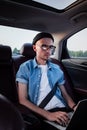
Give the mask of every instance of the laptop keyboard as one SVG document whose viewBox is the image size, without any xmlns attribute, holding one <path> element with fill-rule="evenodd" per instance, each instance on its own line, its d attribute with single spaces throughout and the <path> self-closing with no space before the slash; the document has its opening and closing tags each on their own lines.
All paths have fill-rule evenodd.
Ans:
<svg viewBox="0 0 87 130">
<path fill-rule="evenodd" d="M 57 128 L 59 129 L 57 130 L 66 130 L 66 127 L 68 126 L 62 126 L 56 123 L 57 122 L 52 122 L 47 120 L 43 120 L 47 123 L 48 123 L 53 126 Z M 73 112 L 70 112 L 68 113 L 70 120 L 73 114 Z"/>
</svg>

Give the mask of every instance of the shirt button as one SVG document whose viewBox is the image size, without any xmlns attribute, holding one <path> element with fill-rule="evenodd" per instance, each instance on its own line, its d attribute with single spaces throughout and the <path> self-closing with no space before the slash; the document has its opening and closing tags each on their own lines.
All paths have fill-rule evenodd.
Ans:
<svg viewBox="0 0 87 130">
<path fill-rule="evenodd" d="M 40 73 L 38 76 L 40 77 Z"/>
<path fill-rule="evenodd" d="M 37 98 L 37 95 L 35 95 L 35 98 Z"/>
<path fill-rule="evenodd" d="M 39 88 L 39 85 L 37 85 L 37 88 Z"/>
</svg>

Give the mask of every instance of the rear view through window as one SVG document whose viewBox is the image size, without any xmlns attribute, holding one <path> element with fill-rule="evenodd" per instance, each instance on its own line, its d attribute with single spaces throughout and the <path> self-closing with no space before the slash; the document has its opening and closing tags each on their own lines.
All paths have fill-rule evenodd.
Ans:
<svg viewBox="0 0 87 130">
<path fill-rule="evenodd" d="M 6 26 L 1 26 L 0 24 L 0 44 L 5 45 L 7 45 L 11 47 L 13 52 L 14 53 L 18 53 L 20 49 L 24 43 L 32 43 L 32 40 L 34 36 L 38 33 L 37 31 L 29 30 L 17 28 Z"/>
<path fill-rule="evenodd" d="M 87 59 L 87 28 L 86 28 L 81 31 L 77 33 L 68 39 L 67 44 L 67 46 L 70 57 L 76 58 L 77 57 L 81 57 L 79 58 L 86 57 Z"/>
</svg>

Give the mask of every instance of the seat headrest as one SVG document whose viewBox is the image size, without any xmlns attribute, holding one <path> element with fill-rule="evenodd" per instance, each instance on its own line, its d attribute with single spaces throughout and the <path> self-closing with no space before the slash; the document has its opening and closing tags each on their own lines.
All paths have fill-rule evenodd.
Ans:
<svg viewBox="0 0 87 130">
<path fill-rule="evenodd" d="M 33 47 L 31 43 L 27 43 L 23 44 L 23 45 L 20 50 L 20 54 L 27 57 L 32 58 L 34 58 L 36 54 L 34 50 L 33 51 Z"/>
<path fill-rule="evenodd" d="M 6 61 L 10 60 L 12 55 L 12 51 L 10 47 L 11 46 L 1 45 L 0 46 L 0 61 Z"/>
</svg>

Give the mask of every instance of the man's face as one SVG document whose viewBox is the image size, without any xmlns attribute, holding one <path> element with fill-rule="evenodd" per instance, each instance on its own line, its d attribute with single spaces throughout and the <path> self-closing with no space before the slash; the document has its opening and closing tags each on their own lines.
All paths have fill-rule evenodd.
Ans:
<svg viewBox="0 0 87 130">
<path fill-rule="evenodd" d="M 45 60 L 49 59 L 49 58 L 52 53 L 52 51 L 56 48 L 53 46 L 53 42 L 51 38 L 43 38 L 39 40 L 38 40 L 35 45 L 33 45 L 34 50 L 36 53 L 36 57 L 39 59 Z"/>
</svg>

